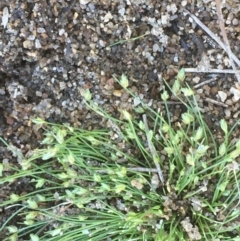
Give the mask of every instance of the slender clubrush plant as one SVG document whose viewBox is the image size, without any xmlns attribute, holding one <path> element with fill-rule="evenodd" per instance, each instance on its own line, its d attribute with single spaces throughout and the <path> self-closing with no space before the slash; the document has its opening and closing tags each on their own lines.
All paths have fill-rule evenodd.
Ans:
<svg viewBox="0 0 240 241">
<path fill-rule="evenodd" d="M 19 167 L 9 162 L 1 163 L 1 185 L 10 187 L 24 181 L 30 188 L 23 192 L 15 190 L 0 203 L 0 207 L 9 213 L 0 229 L 1 240 L 64 241 L 81 240 L 85 241 L 114 240 L 152 240 L 156 241 L 173 240 L 240 240 L 239 203 L 240 198 L 239 181 L 239 170 L 240 140 L 232 139 L 232 133 L 239 123 L 230 128 L 225 120 L 220 120 L 219 125 L 223 138 L 217 142 L 215 135 L 205 122 L 201 110 L 198 106 L 193 90 L 184 82 L 185 74 L 182 69 L 177 76 L 173 86 L 165 85 L 171 92 L 164 90 L 161 95 L 164 108 L 155 110 L 142 102 L 131 90 L 127 77 L 122 75 L 120 79 L 114 77 L 123 90 L 139 101 L 139 106 L 130 110 L 120 110 L 120 117 L 112 116 L 97 104 L 89 90 L 80 89 L 87 108 L 100 115 L 108 124 L 108 128 L 91 131 L 72 127 L 65 124 L 49 123 L 39 118 L 31 121 L 45 131 L 45 137 L 41 143 L 41 147 L 24 156 L 16 152 L 12 146 L 8 147 L 19 156 Z M 186 107 L 178 121 L 173 122 L 168 102 L 172 97 Z"/>
</svg>

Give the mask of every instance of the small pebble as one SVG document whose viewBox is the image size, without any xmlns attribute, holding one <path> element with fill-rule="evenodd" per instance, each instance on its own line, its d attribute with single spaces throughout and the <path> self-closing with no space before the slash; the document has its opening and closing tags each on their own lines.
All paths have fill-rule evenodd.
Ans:
<svg viewBox="0 0 240 241">
<path fill-rule="evenodd" d="M 44 28 L 40 27 L 38 28 L 37 29 L 37 33 L 45 33 L 46 32 Z"/>
<path fill-rule="evenodd" d="M 155 52 L 160 51 L 160 48 L 158 44 L 157 43 L 153 45 L 153 52 Z"/>
<path fill-rule="evenodd" d="M 200 77 L 197 76 L 192 79 L 194 83 L 198 84 L 200 80 Z"/>
<path fill-rule="evenodd" d="M 227 94 L 226 93 L 222 91 L 218 91 L 218 94 L 222 102 L 226 102 L 225 101 L 227 98 Z"/>
<path fill-rule="evenodd" d="M 215 86 L 211 88 L 210 93 L 215 96 L 218 92 L 218 88 L 219 87 Z"/>
</svg>

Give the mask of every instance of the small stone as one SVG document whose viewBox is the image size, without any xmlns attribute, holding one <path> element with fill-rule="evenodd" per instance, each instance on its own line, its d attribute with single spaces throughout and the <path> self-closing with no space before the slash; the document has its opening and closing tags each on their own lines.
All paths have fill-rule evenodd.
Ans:
<svg viewBox="0 0 240 241">
<path fill-rule="evenodd" d="M 0 91 L 0 95 L 5 95 L 5 93 L 6 93 L 4 88 L 1 88 Z"/>
<path fill-rule="evenodd" d="M 201 94 L 203 93 L 203 89 L 198 89 L 196 92 L 196 93 Z"/>
<path fill-rule="evenodd" d="M 125 8 L 122 8 L 118 11 L 120 15 L 124 16 L 125 12 Z"/>
<path fill-rule="evenodd" d="M 35 48 L 40 49 L 42 46 L 39 40 L 37 38 L 35 41 Z"/>
<path fill-rule="evenodd" d="M 240 112 L 240 111 L 237 111 L 233 116 L 233 118 L 236 118 L 234 119 L 239 118 Z"/>
<path fill-rule="evenodd" d="M 31 41 L 35 40 L 35 35 L 29 35 L 28 40 L 32 40 Z"/>
<path fill-rule="evenodd" d="M 47 99 L 48 98 L 48 94 L 44 93 L 43 92 L 42 97 L 43 99 Z"/>
<path fill-rule="evenodd" d="M 181 4 L 184 8 L 187 4 L 187 0 L 183 0 L 181 3 Z"/>
<path fill-rule="evenodd" d="M 160 51 L 160 48 L 158 44 L 157 43 L 153 45 L 153 52 L 155 52 Z"/>
<path fill-rule="evenodd" d="M 63 102 L 62 100 L 62 105 L 63 107 L 67 105 L 67 101 L 65 99 Z"/>
<path fill-rule="evenodd" d="M 192 79 L 194 83 L 198 84 L 200 80 L 200 77 L 197 76 Z"/>
<path fill-rule="evenodd" d="M 113 18 L 112 14 L 109 12 L 104 16 L 104 22 L 109 22 L 109 20 Z"/>
<path fill-rule="evenodd" d="M 226 22 L 227 25 L 231 24 L 231 20 L 227 19 Z"/>
<path fill-rule="evenodd" d="M 103 47 L 105 47 L 105 42 L 104 41 L 100 39 L 99 41 L 98 41 L 100 46 Z"/>
<path fill-rule="evenodd" d="M 89 3 L 89 5 L 88 6 L 91 11 L 94 11 L 95 9 L 95 5 L 93 3 Z"/>
<path fill-rule="evenodd" d="M 235 18 L 232 20 L 232 24 L 236 26 L 239 24 L 239 20 Z"/>
<path fill-rule="evenodd" d="M 225 109 L 227 110 L 224 110 L 225 114 L 226 117 L 230 117 L 231 115 L 231 111 L 229 109 Z"/>
<path fill-rule="evenodd" d="M 169 18 L 168 17 L 167 15 L 164 15 L 161 17 L 162 25 L 167 25 L 168 23 Z"/>
<path fill-rule="evenodd" d="M 59 81 L 60 90 L 64 90 L 66 87 L 66 83 L 62 81 L 60 83 Z"/>
<path fill-rule="evenodd" d="M 78 15 L 78 13 L 76 11 L 73 16 L 73 19 L 77 19 Z"/>
<path fill-rule="evenodd" d="M 10 117 L 7 117 L 6 120 L 7 124 L 12 125 L 14 124 L 14 119 Z"/>
<path fill-rule="evenodd" d="M 177 55 L 175 55 L 173 61 L 174 59 L 174 61 L 176 64 L 179 60 Z"/>
<path fill-rule="evenodd" d="M 173 13 L 171 14 L 175 14 L 177 11 L 178 10 L 175 3 L 171 3 L 171 4 L 167 6 L 167 11 Z"/>
<path fill-rule="evenodd" d="M 2 23 L 1 26 L 2 24 L 5 29 L 8 23 L 9 16 L 9 12 L 7 7 L 4 7 L 3 12 L 2 21 Z"/>
<path fill-rule="evenodd" d="M 23 43 L 23 47 L 27 49 L 31 49 L 33 46 L 33 42 L 29 40 L 25 40 Z"/>
<path fill-rule="evenodd" d="M 232 99 L 227 99 L 225 103 L 230 106 L 234 104 L 233 103 Z"/>
<path fill-rule="evenodd" d="M 65 30 L 64 29 L 60 29 L 59 32 L 59 36 L 62 36 L 65 32 Z"/>
<path fill-rule="evenodd" d="M 44 28 L 40 27 L 38 28 L 37 29 L 37 33 L 45 33 L 46 32 Z"/>
<path fill-rule="evenodd" d="M 233 96 L 232 100 L 235 102 L 237 102 L 240 98 L 240 90 L 237 89 L 233 87 L 231 87 L 230 92 L 230 93 L 234 95 Z"/>
<path fill-rule="evenodd" d="M 90 43 L 89 45 L 91 49 L 95 49 L 96 48 L 96 44 L 94 43 Z"/>
<path fill-rule="evenodd" d="M 80 0 L 80 4 L 84 5 L 88 4 L 91 0 Z"/>
<path fill-rule="evenodd" d="M 226 93 L 222 91 L 218 91 L 218 94 L 222 102 L 226 102 L 225 101 L 227 98 L 227 94 Z"/>
<path fill-rule="evenodd" d="M 114 90 L 113 95 L 117 97 L 121 97 L 122 95 L 122 91 L 120 90 Z"/>
<path fill-rule="evenodd" d="M 219 87 L 215 86 L 211 88 L 210 92 L 212 95 L 216 95 L 218 92 L 218 88 Z"/>
<path fill-rule="evenodd" d="M 36 91 L 36 96 L 41 97 L 42 96 L 42 92 L 40 91 Z"/>
<path fill-rule="evenodd" d="M 25 53 L 30 57 L 35 57 L 33 58 L 37 57 L 38 52 L 37 51 L 33 52 L 32 52 L 29 51 Z"/>
</svg>

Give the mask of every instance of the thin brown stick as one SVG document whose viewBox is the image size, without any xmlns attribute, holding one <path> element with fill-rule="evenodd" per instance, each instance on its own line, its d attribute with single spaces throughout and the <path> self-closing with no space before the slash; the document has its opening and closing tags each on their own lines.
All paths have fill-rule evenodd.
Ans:
<svg viewBox="0 0 240 241">
<path fill-rule="evenodd" d="M 193 89 L 196 89 L 204 85 L 212 82 L 217 80 L 217 78 L 213 78 L 209 79 L 200 83 L 195 85 L 194 87 L 193 85 Z"/>
<path fill-rule="evenodd" d="M 194 15 L 190 13 L 187 9 L 183 8 L 183 11 L 191 16 L 191 17 L 205 32 L 213 39 L 219 44 L 219 46 L 226 51 L 226 49 L 225 45 L 211 30 L 205 25 Z M 240 68 L 240 61 L 237 57 L 237 56 L 232 53 L 232 51 L 230 51 L 230 54 L 232 58 L 237 64 Z"/>
<path fill-rule="evenodd" d="M 197 68 L 185 68 L 185 72 L 188 73 L 196 72 L 197 73 L 213 73 L 228 74 L 232 74 L 239 73 L 240 75 L 240 70 L 234 71 L 235 70 L 225 69 L 213 69 L 205 70 L 201 70 Z"/>
<path fill-rule="evenodd" d="M 220 0 L 215 0 L 217 8 L 217 11 L 219 24 L 223 38 L 225 45 L 226 51 L 229 57 L 230 61 L 230 63 L 232 67 L 235 72 L 235 74 L 239 83 L 240 83 L 240 74 L 239 74 L 236 72 L 237 70 L 234 62 L 232 58 L 231 53 L 232 52 L 230 46 L 227 36 L 223 19 L 222 11 L 221 7 L 221 3 Z"/>
<path fill-rule="evenodd" d="M 218 101 L 208 98 L 205 99 L 205 100 L 216 105 L 224 107 L 230 107 L 228 105 Z"/>
<path fill-rule="evenodd" d="M 159 164 L 157 158 L 158 160 L 157 156 L 158 157 L 156 150 L 153 144 L 152 143 L 149 132 L 149 128 L 148 126 L 146 114 L 144 114 L 143 117 L 143 121 L 145 126 L 145 130 L 147 138 L 148 145 L 154 161 L 154 163 L 156 166 L 159 178 L 162 183 L 164 183 L 164 179 L 161 168 Z"/>
</svg>

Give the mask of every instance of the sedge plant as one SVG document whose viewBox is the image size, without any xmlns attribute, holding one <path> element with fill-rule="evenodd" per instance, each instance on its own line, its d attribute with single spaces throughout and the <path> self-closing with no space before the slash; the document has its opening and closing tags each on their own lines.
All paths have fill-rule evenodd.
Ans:
<svg viewBox="0 0 240 241">
<path fill-rule="evenodd" d="M 219 124 L 222 134 L 222 141 L 219 143 L 205 121 L 192 90 L 184 81 L 185 73 L 182 69 L 178 74 L 173 86 L 168 86 L 171 92 L 165 90 L 161 95 L 164 105 L 163 110 L 155 110 L 139 100 L 141 105 L 131 111 L 121 110 L 121 118 L 117 118 L 104 111 L 95 101 L 89 90 L 81 90 L 87 108 L 101 115 L 109 124 L 107 129 L 94 130 L 90 131 L 72 127 L 68 125 L 49 123 L 41 119 L 36 119 L 32 121 L 46 132 L 41 144 L 42 148 L 35 150 L 24 157 L 19 154 L 19 168 L 9 163 L 1 164 L 1 185 L 16 185 L 24 180 L 28 180 L 32 187 L 29 192 L 13 193 L 0 204 L 1 208 L 13 210 L 0 229 L 1 240 L 61 241 L 137 240 L 157 241 L 172 240 L 240 240 L 239 203 L 240 198 L 239 181 L 239 170 L 240 140 L 231 139 L 231 134 L 239 123 L 229 128 L 225 120 L 220 120 Z M 186 108 L 178 122 L 172 122 L 168 99 L 172 96 L 180 101 Z M 122 75 L 120 79 L 114 78 L 133 98 L 138 98 L 131 91 L 127 77 Z"/>
</svg>

